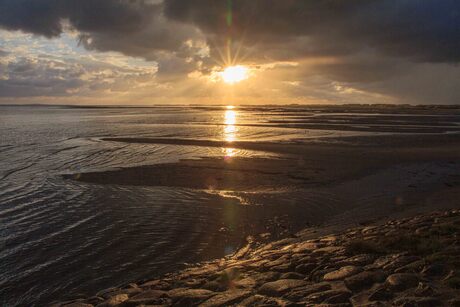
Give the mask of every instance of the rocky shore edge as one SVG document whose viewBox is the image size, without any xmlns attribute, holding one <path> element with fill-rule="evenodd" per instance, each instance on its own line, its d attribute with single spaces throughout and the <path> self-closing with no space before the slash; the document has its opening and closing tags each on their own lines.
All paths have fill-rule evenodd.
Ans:
<svg viewBox="0 0 460 307">
<path fill-rule="evenodd" d="M 409 218 L 388 221 L 377 225 L 356 227 L 336 234 L 311 239 L 311 230 L 301 231 L 291 238 L 264 244 L 249 244 L 232 256 L 199 264 L 154 280 L 101 291 L 93 297 L 51 304 L 55 307 L 132 306 L 350 306 L 460 306 L 460 210 L 454 210 L 428 213 Z"/>
</svg>

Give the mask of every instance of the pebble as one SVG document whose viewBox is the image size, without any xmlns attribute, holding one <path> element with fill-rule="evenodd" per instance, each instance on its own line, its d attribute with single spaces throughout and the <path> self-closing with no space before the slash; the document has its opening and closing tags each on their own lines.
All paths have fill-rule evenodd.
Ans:
<svg viewBox="0 0 460 307">
<path fill-rule="evenodd" d="M 318 265 L 314 263 L 309 263 L 305 264 L 299 264 L 299 265 L 295 267 L 295 271 L 302 274 L 307 274 L 311 273 L 314 269 L 318 267 Z"/>
<path fill-rule="evenodd" d="M 132 306 L 136 306 L 140 304 L 155 304 L 163 301 L 161 299 L 167 296 L 167 292 L 160 290 L 147 290 L 130 298 L 127 302 L 127 304 Z"/>
<path fill-rule="evenodd" d="M 326 281 L 340 280 L 356 274 L 362 271 L 362 269 L 355 266 L 353 266 L 349 265 L 328 273 L 324 275 L 323 279 Z"/>
<path fill-rule="evenodd" d="M 192 305 L 200 303 L 205 300 L 209 298 L 215 294 L 215 292 L 209 290 L 203 289 L 197 289 L 177 288 L 179 289 L 174 289 L 167 292 L 168 296 L 172 299 L 173 303 L 180 305 Z"/>
<path fill-rule="evenodd" d="M 103 307 L 108 307 L 120 305 L 122 303 L 128 300 L 129 298 L 130 297 L 126 294 L 119 294 L 110 298 L 105 302 L 103 304 L 99 304 L 98 306 Z"/>
<path fill-rule="evenodd" d="M 438 264 L 432 264 L 424 267 L 421 273 L 426 276 L 433 277 L 440 276 L 445 274 L 447 270 L 445 265 L 437 263 Z"/>
<path fill-rule="evenodd" d="M 306 281 L 294 279 L 283 279 L 272 282 L 270 282 L 266 283 L 259 288 L 259 293 L 271 296 L 280 296 L 289 290 L 295 288 L 301 287 L 306 285 L 307 283 Z"/>
<path fill-rule="evenodd" d="M 369 301 L 386 301 L 390 300 L 393 296 L 392 292 L 385 288 L 379 288 L 371 293 L 369 296 Z"/>
<path fill-rule="evenodd" d="M 329 291 L 325 291 L 313 294 L 307 296 L 307 299 L 315 303 L 322 303 L 328 301 L 329 301 L 329 303 L 343 303 L 349 300 L 349 299 L 352 295 L 352 293 L 347 291 L 339 290 L 327 290 Z"/>
<path fill-rule="evenodd" d="M 423 307 L 427 307 L 442 306 L 442 302 L 437 298 L 431 297 L 403 297 L 395 300 L 394 303 L 397 306 L 401 306 L 408 307 L 412 306 Z"/>
<path fill-rule="evenodd" d="M 236 302 L 240 301 L 245 298 L 251 294 L 251 292 L 246 290 L 231 290 L 224 292 L 211 297 L 211 298 L 200 304 L 201 307 L 221 306 L 230 305 Z"/>
<path fill-rule="evenodd" d="M 304 275 L 294 272 L 288 272 L 283 274 L 279 277 L 282 279 L 304 279 L 305 277 Z"/>
<path fill-rule="evenodd" d="M 397 273 L 389 276 L 386 280 L 387 284 L 391 287 L 390 288 L 396 291 L 401 291 L 405 290 L 409 288 L 412 288 L 418 285 L 419 279 L 416 274 L 402 273 Z"/>
<path fill-rule="evenodd" d="M 92 304 L 88 304 L 77 302 L 72 303 L 63 305 L 63 307 L 93 307 L 93 305 Z"/>
<path fill-rule="evenodd" d="M 380 270 L 375 271 L 365 271 L 357 274 L 348 278 L 344 280 L 346 287 L 354 292 L 364 289 L 369 288 L 375 284 L 375 283 L 383 281 L 386 277 L 384 271 Z"/>
<path fill-rule="evenodd" d="M 168 274 L 164 277 L 139 284 L 130 284 L 125 287 L 107 289 L 90 298 L 54 304 L 53 307 L 75 307 L 146 306 L 150 305 L 173 306 L 319 306 L 327 307 L 364 306 L 372 307 L 389 306 L 460 306 L 460 294 L 455 284 L 446 281 L 454 277 L 459 264 L 458 256 L 460 252 L 460 227 L 444 227 L 451 232 L 439 232 L 427 242 L 438 241 L 421 254 L 417 248 L 405 250 L 392 243 L 389 248 L 378 242 L 391 242 L 403 235 L 423 240 L 432 233 L 431 223 L 436 220 L 438 230 L 443 225 L 460 225 L 460 210 L 443 213 L 426 214 L 414 218 L 391 221 L 385 224 L 357 228 L 341 233 L 306 241 L 301 235 L 267 244 L 254 242 L 232 256 L 200 264 L 179 272 Z M 346 247 L 350 247 L 350 242 L 362 242 L 380 247 L 378 251 L 351 256 Z"/>
</svg>

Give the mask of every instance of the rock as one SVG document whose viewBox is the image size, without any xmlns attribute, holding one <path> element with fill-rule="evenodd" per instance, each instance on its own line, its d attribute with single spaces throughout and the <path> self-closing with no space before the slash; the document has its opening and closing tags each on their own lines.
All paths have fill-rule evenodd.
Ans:
<svg viewBox="0 0 460 307">
<path fill-rule="evenodd" d="M 237 303 L 245 298 L 251 294 L 251 292 L 246 290 L 231 290 L 224 292 L 211 297 L 211 298 L 200 304 L 200 306 L 204 307 L 215 306 L 225 306 Z"/>
<path fill-rule="evenodd" d="M 126 295 L 129 297 L 137 294 L 141 292 L 142 292 L 142 288 L 136 287 L 138 288 L 130 287 L 128 288 L 121 289 L 111 288 L 110 291 L 103 292 L 102 297 L 106 300 L 107 300 L 112 297 L 119 295 Z"/>
<path fill-rule="evenodd" d="M 392 271 L 406 265 L 415 261 L 420 260 L 420 257 L 412 256 L 402 256 L 395 259 L 395 260 L 384 266 L 383 265 L 383 269 L 388 271 Z"/>
<path fill-rule="evenodd" d="M 317 249 L 315 249 L 312 253 L 313 255 L 332 254 L 339 254 L 344 252 L 344 248 L 339 246 L 328 246 L 330 247 L 325 247 Z"/>
<path fill-rule="evenodd" d="M 293 306 L 292 302 L 288 301 L 284 299 L 267 297 L 265 296 L 256 294 L 247 298 L 238 304 L 238 306 Z"/>
<path fill-rule="evenodd" d="M 376 230 L 378 230 L 378 227 L 376 226 L 367 226 L 369 227 L 364 227 L 366 228 L 362 229 L 361 233 L 363 234 L 367 234 L 372 233 Z"/>
<path fill-rule="evenodd" d="M 292 271 L 294 268 L 295 267 L 293 263 L 284 263 L 284 264 L 272 267 L 271 269 L 274 271 L 281 272 L 281 273 L 288 272 Z"/>
<path fill-rule="evenodd" d="M 414 292 L 415 295 L 418 296 L 433 296 L 435 293 L 435 291 L 433 287 L 428 284 L 421 282 L 420 282 Z"/>
<path fill-rule="evenodd" d="M 344 259 L 344 260 L 337 263 L 337 265 L 349 265 L 362 266 L 367 265 L 371 263 L 375 260 L 375 256 L 370 254 L 361 254 L 359 255 L 354 256 Z"/>
<path fill-rule="evenodd" d="M 209 298 L 215 294 L 215 292 L 209 290 L 203 289 L 196 289 L 178 288 L 168 291 L 167 293 L 172 300 L 174 304 L 185 305 L 191 305 L 198 304 Z"/>
<path fill-rule="evenodd" d="M 347 288 L 354 292 L 367 288 L 369 288 L 374 284 L 378 282 L 382 282 L 386 276 L 384 272 L 380 270 L 376 271 L 367 271 L 361 272 L 355 275 L 345 279 L 345 284 Z"/>
<path fill-rule="evenodd" d="M 415 218 L 394 221 L 364 230 L 361 226 L 339 234 L 306 241 L 307 235 L 264 244 L 260 248 L 256 242 L 239 258 L 232 256 L 203 263 L 175 273 L 168 274 L 159 279 L 146 282 L 140 285 L 132 284 L 125 287 L 107 289 L 88 299 L 80 299 L 51 305 L 55 307 L 76 307 L 145 306 L 149 305 L 174 306 L 200 305 L 205 306 L 315 306 L 329 307 L 362 306 L 374 307 L 385 306 L 460 306 L 459 294 L 460 280 L 458 273 L 460 246 L 460 210 L 454 216 L 438 213 Z M 415 236 L 415 240 L 423 239 L 433 243 L 432 253 L 421 258 L 413 255 L 415 249 L 409 240 L 408 250 L 404 250 L 405 244 L 398 245 L 398 238 Z M 354 248 L 352 253 L 345 250 L 351 242 L 369 245 L 367 249 Z M 430 218 L 436 218 L 435 233 L 429 228 L 425 228 Z"/>
<path fill-rule="evenodd" d="M 315 250 L 321 247 L 322 246 L 316 243 L 306 242 L 301 244 L 300 244 L 295 248 L 292 251 L 295 253 L 304 252 L 309 251 L 310 252 Z"/>
<path fill-rule="evenodd" d="M 308 279 L 316 282 L 323 281 L 325 275 L 331 272 L 336 271 L 336 268 L 334 267 L 326 267 L 325 269 L 323 264 L 322 266 L 320 266 L 311 273 L 307 278 Z"/>
<path fill-rule="evenodd" d="M 348 303 L 343 303 L 333 304 L 327 303 L 324 303 L 320 304 L 316 304 L 313 306 L 318 307 L 352 307 L 352 304 Z M 302 306 L 302 307 L 306 306 L 310 306 L 311 304 L 311 302 L 303 302 L 303 304 L 299 304 L 298 306 Z"/>
<path fill-rule="evenodd" d="M 210 290 L 216 292 L 221 292 L 227 290 L 227 286 L 219 282 L 215 281 L 213 281 L 205 283 L 202 287 L 204 289 Z"/>
<path fill-rule="evenodd" d="M 289 259 L 286 257 L 281 257 L 273 261 L 271 261 L 264 265 L 268 268 L 271 268 L 284 265 L 289 264 Z"/>
<path fill-rule="evenodd" d="M 371 293 L 369 296 L 368 300 L 371 301 L 386 301 L 390 300 L 393 296 L 392 292 L 385 288 L 379 288 Z"/>
<path fill-rule="evenodd" d="M 407 289 L 412 288 L 418 285 L 419 278 L 415 274 L 403 273 L 397 273 L 391 275 L 386 279 L 386 283 L 390 286 L 390 288 L 396 291 L 402 291 Z"/>
<path fill-rule="evenodd" d="M 263 240 L 269 240 L 272 235 L 272 234 L 268 232 L 266 233 L 259 234 L 259 237 Z"/>
<path fill-rule="evenodd" d="M 239 306 L 253 306 L 262 305 L 262 303 L 266 298 L 265 296 L 256 294 L 245 299 L 241 302 L 240 301 Z"/>
<path fill-rule="evenodd" d="M 202 286 L 205 282 L 206 281 L 202 279 L 198 279 L 192 278 L 193 279 L 183 281 L 180 285 L 185 288 L 198 288 Z"/>
<path fill-rule="evenodd" d="M 386 256 L 382 256 L 375 260 L 374 263 L 366 267 L 366 268 L 375 269 L 381 269 L 385 266 L 394 261 L 394 259 L 398 257 L 398 255 L 384 255 Z"/>
<path fill-rule="evenodd" d="M 305 264 L 301 264 L 295 267 L 295 271 L 298 273 L 304 274 L 306 275 L 312 272 L 318 265 L 314 263 L 309 263 Z"/>
<path fill-rule="evenodd" d="M 96 296 L 103 297 L 106 299 L 107 299 L 115 294 L 119 294 L 120 290 L 119 288 L 111 287 L 112 288 L 105 289 L 100 291 L 96 293 Z"/>
<path fill-rule="evenodd" d="M 332 236 L 327 236 L 320 239 L 320 242 L 327 242 L 325 243 L 336 242 L 338 240 L 337 236 L 331 235 Z"/>
<path fill-rule="evenodd" d="M 418 260 L 401 267 L 394 270 L 395 273 L 416 273 L 421 271 L 425 264 L 425 261 L 423 260 Z"/>
<path fill-rule="evenodd" d="M 268 282 L 277 280 L 280 276 L 280 273 L 276 272 L 264 272 L 266 273 L 262 273 L 252 276 L 252 277 L 256 282 L 259 285 L 264 284 Z"/>
<path fill-rule="evenodd" d="M 160 290 L 147 290 L 143 292 L 132 297 L 127 301 L 126 300 L 125 305 L 130 306 L 136 306 L 142 304 L 159 304 L 164 302 L 166 297 L 168 297 L 167 292 Z"/>
<path fill-rule="evenodd" d="M 305 276 L 301 274 L 293 272 L 289 272 L 282 274 L 280 277 L 280 279 L 304 279 Z"/>
<path fill-rule="evenodd" d="M 340 293 L 339 293 L 324 300 L 322 303 L 332 304 L 349 303 L 349 300 L 351 296 L 351 293 L 349 292 L 344 291 Z"/>
<path fill-rule="evenodd" d="M 139 287 L 143 288 L 147 288 L 159 290 L 169 290 L 170 288 L 170 284 L 162 280 L 153 280 L 144 283 Z"/>
<path fill-rule="evenodd" d="M 346 301 L 351 297 L 352 293 L 347 291 L 339 290 L 328 290 L 326 291 L 320 292 L 312 294 L 307 297 L 307 300 L 311 301 L 315 303 L 322 303 L 327 301 L 330 299 L 336 301 L 337 299 L 338 303 L 342 303 Z"/>
<path fill-rule="evenodd" d="M 364 304 L 357 305 L 357 306 L 362 307 L 385 307 L 389 305 L 385 302 L 375 301 L 376 302 L 371 302 Z"/>
<path fill-rule="evenodd" d="M 397 306 L 412 307 L 412 306 L 417 307 L 429 307 L 442 306 L 442 302 L 437 298 L 431 297 L 404 297 L 394 300 L 393 304 Z"/>
<path fill-rule="evenodd" d="M 91 297 L 85 300 L 85 303 L 92 305 L 95 305 L 96 306 L 104 302 L 105 301 L 102 297 L 94 296 L 92 297 Z"/>
<path fill-rule="evenodd" d="M 431 277 L 436 277 L 444 275 L 447 273 L 447 269 L 445 265 L 437 263 L 436 264 L 432 264 L 424 267 L 421 273 L 426 276 Z"/>
<path fill-rule="evenodd" d="M 458 307 L 460 307 L 460 298 L 457 298 L 449 300 L 447 306 Z"/>
<path fill-rule="evenodd" d="M 355 266 L 346 266 L 334 271 L 328 273 L 324 275 L 323 279 L 327 281 L 340 280 L 348 277 L 358 273 L 362 271 L 362 269 Z"/>
<path fill-rule="evenodd" d="M 237 288 L 254 289 L 252 288 L 256 287 L 256 282 L 253 278 L 249 277 L 248 277 L 237 281 L 235 284 Z"/>
<path fill-rule="evenodd" d="M 259 288 L 259 293 L 271 296 L 280 296 L 286 292 L 292 289 L 300 287 L 307 285 L 307 282 L 302 280 L 290 279 L 279 279 L 281 280 L 266 283 Z"/>
<path fill-rule="evenodd" d="M 416 235 L 421 235 L 427 233 L 430 229 L 431 227 L 426 226 L 422 226 L 422 227 L 416 229 L 415 232 Z"/>
<path fill-rule="evenodd" d="M 226 269 L 218 273 L 215 281 L 219 283 L 223 286 L 224 290 L 225 289 L 231 288 L 235 281 L 236 281 L 240 279 L 241 272 L 239 271 L 241 270 L 236 267 L 231 267 L 233 268 Z"/>
<path fill-rule="evenodd" d="M 94 307 L 94 305 L 90 304 L 83 303 L 79 302 L 75 302 L 67 304 L 66 304 L 61 307 Z"/>
<path fill-rule="evenodd" d="M 286 295 L 286 299 L 287 298 L 294 301 L 299 301 L 305 298 L 309 295 L 320 292 L 331 290 L 331 285 L 326 282 L 322 282 L 298 288 L 292 291 Z"/>
<path fill-rule="evenodd" d="M 117 306 L 126 301 L 130 298 L 129 297 L 127 294 L 119 294 L 110 298 L 106 301 L 103 303 L 98 305 L 98 307 L 106 307 Z"/>
</svg>

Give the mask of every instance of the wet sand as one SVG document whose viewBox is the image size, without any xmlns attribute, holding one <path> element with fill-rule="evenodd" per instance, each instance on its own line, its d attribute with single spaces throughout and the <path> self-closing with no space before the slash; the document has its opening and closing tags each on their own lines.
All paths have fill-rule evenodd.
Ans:
<svg viewBox="0 0 460 307">
<path fill-rule="evenodd" d="M 281 215 L 285 216 L 285 228 L 292 232 L 310 224 L 339 224 L 344 227 L 407 211 L 423 211 L 458 206 L 455 196 L 460 194 L 460 137 L 456 135 L 428 135 L 408 136 L 390 136 L 341 138 L 335 145 L 333 140 L 306 143 L 234 142 L 230 143 L 210 140 L 167 139 L 155 138 L 105 138 L 103 141 L 132 143 L 184 145 L 243 149 L 277 153 L 279 158 L 249 158 L 237 157 L 205 158 L 193 160 L 183 160 L 173 163 L 125 168 L 110 171 L 69 174 L 64 177 L 88 183 L 151 186 L 165 186 L 205 190 L 226 197 L 233 197 L 248 205 L 266 205 L 267 215 L 277 218 Z M 319 194 L 324 195 L 313 210 L 310 202 L 311 198 Z"/>
</svg>

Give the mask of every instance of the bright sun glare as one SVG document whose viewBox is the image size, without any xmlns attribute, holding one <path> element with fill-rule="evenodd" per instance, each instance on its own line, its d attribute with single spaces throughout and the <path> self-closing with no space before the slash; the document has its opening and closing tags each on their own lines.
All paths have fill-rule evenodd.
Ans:
<svg viewBox="0 0 460 307">
<path fill-rule="evenodd" d="M 244 80 L 248 78 L 248 68 L 244 66 L 240 65 L 236 65 L 238 66 L 230 66 L 226 68 L 221 72 L 221 76 L 222 80 L 226 83 L 231 84 L 237 83 Z"/>
</svg>

